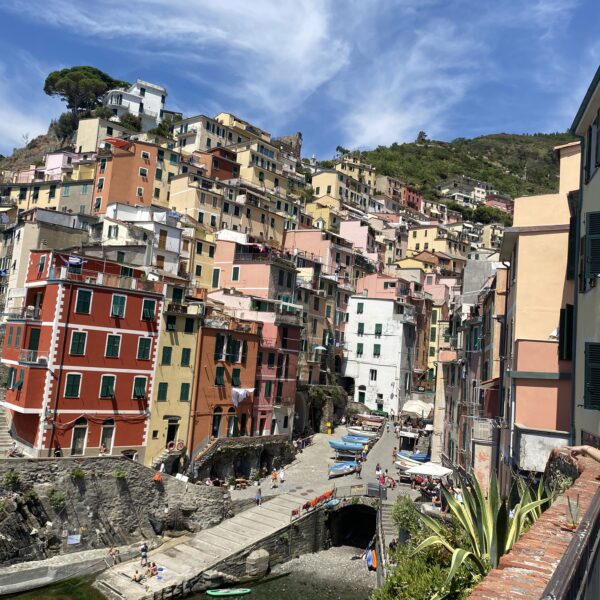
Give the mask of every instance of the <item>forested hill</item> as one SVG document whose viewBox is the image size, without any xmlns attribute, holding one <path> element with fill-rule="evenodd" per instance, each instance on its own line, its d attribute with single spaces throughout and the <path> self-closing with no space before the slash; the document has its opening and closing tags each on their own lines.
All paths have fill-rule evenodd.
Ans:
<svg viewBox="0 0 600 600">
<path fill-rule="evenodd" d="M 555 192 L 558 188 L 558 162 L 552 150 L 555 146 L 574 141 L 569 133 L 553 133 L 532 135 L 496 134 L 469 139 L 458 138 L 450 142 L 428 140 L 419 142 L 400 144 L 395 143 L 388 147 L 380 146 L 374 150 L 361 153 L 366 162 L 373 164 L 379 173 L 396 177 L 423 189 L 426 198 L 435 198 L 435 188 L 438 181 L 464 175 L 476 179 L 492 183 L 500 192 L 515 197 Z"/>
</svg>

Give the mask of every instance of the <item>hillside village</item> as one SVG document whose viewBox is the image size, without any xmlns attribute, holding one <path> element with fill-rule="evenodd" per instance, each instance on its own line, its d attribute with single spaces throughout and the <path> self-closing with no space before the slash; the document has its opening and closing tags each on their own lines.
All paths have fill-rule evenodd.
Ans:
<svg viewBox="0 0 600 600">
<path fill-rule="evenodd" d="M 595 455 L 600 445 L 600 348 L 595 291 L 600 262 L 597 174 L 600 167 L 600 69 L 590 86 L 568 134 L 551 134 L 556 142 L 531 183 L 540 194 L 516 197 L 474 173 L 450 172 L 423 187 L 391 174 L 401 169 L 388 162 L 380 169 L 367 157 L 390 156 L 386 149 L 354 153 L 340 147 L 332 160 L 303 156 L 301 132 L 276 136 L 232 113 L 186 115 L 170 109 L 166 87 L 139 79 L 130 84 L 104 76 L 105 90 L 85 101 L 63 92 L 69 110 L 50 126 L 49 135 L 4 160 L 0 176 L 0 303 L 4 384 L 0 393 L 0 449 L 7 457 L 64 458 L 87 467 L 78 476 L 96 478 L 95 467 L 78 459 L 127 458 L 123 478 L 139 477 L 160 511 L 163 473 L 194 484 L 194 513 L 210 497 L 205 520 L 215 524 L 228 517 L 230 497 L 202 485 L 241 492 L 273 473 L 290 462 L 317 433 L 330 434 L 343 425 L 349 439 L 320 441 L 348 463 L 345 449 L 351 445 L 352 473 L 380 437 L 376 452 L 393 443 L 392 468 L 414 488 L 405 497 L 427 491 L 404 473 L 422 461 L 463 482 L 463 491 L 440 487 L 421 503 L 443 511 L 441 498 L 501 498 L 502 515 L 515 493 L 530 499 L 523 482 L 558 477 L 548 466 L 560 447 L 581 443 L 559 468 L 573 470 L 575 454 Z M 281 489 L 285 527 L 305 509 L 328 506 L 334 489 L 297 508 Z M 382 520 L 384 490 L 391 483 L 386 469 L 377 491 L 377 553 L 388 560 Z M 512 546 L 506 546 L 467 581 L 494 596 L 494 577 L 482 578 Z M 539 513 L 522 521 L 531 527 L 555 496 L 536 500 Z M 37 484 L 42 466 L 32 460 L 22 471 Z M 589 479 L 580 469 L 559 492 L 574 488 Z M 4 464 L 3 486 L 16 488 L 15 472 Z M 96 528 L 100 516 L 89 510 L 89 528 Z M 153 481 L 144 480 L 145 466 L 156 470 Z M 174 502 L 186 503 L 173 483 Z M 43 144 L 58 146 L 35 158 Z M 426 134 L 420 132 L 417 147 L 426 147 Z M 456 499 L 452 512 L 468 502 Z M 124 489 L 113 475 L 117 495 Z"/>
</svg>

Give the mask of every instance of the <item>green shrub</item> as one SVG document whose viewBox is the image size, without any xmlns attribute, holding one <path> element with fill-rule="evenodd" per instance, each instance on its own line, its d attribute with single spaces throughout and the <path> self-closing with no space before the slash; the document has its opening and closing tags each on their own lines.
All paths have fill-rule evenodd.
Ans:
<svg viewBox="0 0 600 600">
<path fill-rule="evenodd" d="M 27 504 L 32 504 L 36 503 L 39 499 L 38 493 L 33 490 L 30 490 L 25 493 L 25 499 Z"/>
<path fill-rule="evenodd" d="M 65 493 L 57 490 L 53 490 L 49 496 L 49 500 L 54 509 L 58 510 L 66 505 L 67 497 Z"/>
<path fill-rule="evenodd" d="M 17 487 L 20 481 L 20 477 L 18 473 L 13 469 L 9 470 L 4 476 L 3 481 L 6 486 L 13 488 Z"/>
<path fill-rule="evenodd" d="M 113 472 L 113 476 L 117 479 L 120 480 L 124 480 L 127 476 L 127 472 L 122 465 L 118 465 Z"/>
<path fill-rule="evenodd" d="M 70 476 L 72 480 L 79 480 L 84 478 L 85 476 L 85 471 L 79 467 L 76 467 L 71 471 Z"/>
</svg>

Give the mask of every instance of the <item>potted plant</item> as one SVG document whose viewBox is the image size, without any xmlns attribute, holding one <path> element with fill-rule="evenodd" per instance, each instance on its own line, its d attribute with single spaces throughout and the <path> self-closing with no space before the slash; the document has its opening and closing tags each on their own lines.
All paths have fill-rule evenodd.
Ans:
<svg viewBox="0 0 600 600">
<path fill-rule="evenodd" d="M 231 476 L 232 477 L 229 477 L 227 481 L 229 490 L 232 491 L 235 489 L 235 484 L 236 482 L 235 477 Z"/>
</svg>

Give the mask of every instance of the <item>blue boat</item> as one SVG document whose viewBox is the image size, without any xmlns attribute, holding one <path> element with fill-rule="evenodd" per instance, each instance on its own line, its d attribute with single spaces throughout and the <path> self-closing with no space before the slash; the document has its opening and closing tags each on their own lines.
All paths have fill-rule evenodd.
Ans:
<svg viewBox="0 0 600 600">
<path fill-rule="evenodd" d="M 397 456 L 401 457 L 405 457 L 419 462 L 428 462 L 431 458 L 430 454 L 419 453 L 399 452 L 398 451 Z"/>
<path fill-rule="evenodd" d="M 373 442 L 374 440 L 364 437 L 353 435 L 346 435 L 342 436 L 342 441 L 346 442 L 363 444 L 369 444 Z"/>
<path fill-rule="evenodd" d="M 363 448 L 363 444 L 357 443 L 347 442 L 343 441 L 331 440 L 329 443 L 330 447 L 335 450 L 350 451 L 357 452 L 361 452 Z"/>
<path fill-rule="evenodd" d="M 348 461 L 334 464 L 330 466 L 328 470 L 328 474 L 329 478 L 346 475 L 347 474 L 353 473 L 356 469 L 357 464 L 356 461 Z"/>
</svg>

